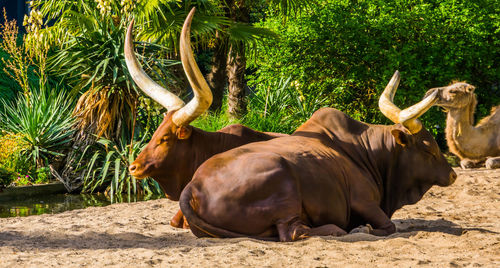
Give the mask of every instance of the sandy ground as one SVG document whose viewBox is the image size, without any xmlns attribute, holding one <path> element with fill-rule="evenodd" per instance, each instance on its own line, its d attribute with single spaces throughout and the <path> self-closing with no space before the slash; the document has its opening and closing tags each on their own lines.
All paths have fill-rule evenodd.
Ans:
<svg viewBox="0 0 500 268">
<path fill-rule="evenodd" d="M 397 233 L 387 237 L 377 237 L 365 234 L 353 234 L 338 238 L 318 237 L 291 243 L 265 242 L 249 239 L 197 239 L 187 230 L 174 229 L 167 224 L 179 205 L 165 199 L 129 204 L 120 204 L 69 211 L 60 214 L 0 219 L 0 267 L 152 267 L 240 267 L 244 266 L 259 267 L 369 267 L 500 267 L 500 170 L 486 170 L 464 171 L 457 169 L 459 177 L 454 185 L 446 188 L 434 187 L 417 204 L 400 209 L 393 217 L 398 229 Z"/>
</svg>

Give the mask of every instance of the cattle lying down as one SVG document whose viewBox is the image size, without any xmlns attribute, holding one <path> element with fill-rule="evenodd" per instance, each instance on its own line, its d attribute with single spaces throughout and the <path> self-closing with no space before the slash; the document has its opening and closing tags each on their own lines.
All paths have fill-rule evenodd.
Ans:
<svg viewBox="0 0 500 268">
<path fill-rule="evenodd" d="M 379 103 L 381 111 L 396 124 L 391 126 L 366 124 L 352 119 L 336 109 L 324 108 L 319 110 L 291 136 L 245 145 L 214 156 L 202 164 L 181 194 L 180 205 L 193 233 L 199 237 L 251 237 L 261 239 L 278 239 L 282 241 L 291 241 L 315 235 L 343 235 L 359 225 L 369 224 L 374 228 L 369 231 L 375 235 L 388 235 L 396 231 L 395 226 L 390 219 L 393 213 L 404 205 L 416 203 L 432 185 L 448 186 L 455 181 L 456 175 L 441 153 L 435 140 L 417 118 L 435 103 L 437 94 L 432 94 L 417 104 L 402 111 L 391 103 L 400 80 L 397 71 L 381 96 Z"/>
<path fill-rule="evenodd" d="M 210 106 L 212 99 L 212 94 L 193 57 L 190 40 L 189 26 L 194 12 L 194 8 L 187 19 L 181 35 L 180 46 L 181 61 L 194 93 L 195 97 L 186 106 L 181 99 L 156 83 L 144 72 L 136 58 L 133 48 L 132 32 L 133 22 L 129 26 L 125 42 L 125 57 L 129 72 L 138 86 L 148 95 L 167 109 L 168 113 L 148 144 L 129 167 L 130 173 L 138 179 L 152 177 L 157 181 L 169 199 L 177 201 L 185 185 L 190 181 L 195 171 L 205 160 L 214 155 L 251 142 L 268 140 L 273 138 L 288 135 L 256 131 L 241 125 L 232 125 L 215 132 L 205 132 L 188 124 L 205 111 Z M 171 225 L 175 227 L 182 227 L 184 222 L 180 211 L 172 218 Z"/>
</svg>

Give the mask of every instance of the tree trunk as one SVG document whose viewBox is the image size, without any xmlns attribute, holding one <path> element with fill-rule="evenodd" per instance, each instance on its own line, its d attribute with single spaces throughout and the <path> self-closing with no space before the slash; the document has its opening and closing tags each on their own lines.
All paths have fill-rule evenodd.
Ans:
<svg viewBox="0 0 500 268">
<path fill-rule="evenodd" d="M 228 112 L 230 116 L 238 118 L 242 116 L 246 111 L 245 92 L 246 83 L 244 76 L 246 67 L 245 44 L 241 43 L 236 45 L 234 44 L 231 46 L 228 57 L 227 72 L 229 84 L 228 89 Z M 250 19 L 249 9 L 246 6 L 244 0 L 240 0 L 230 6 L 230 11 L 232 20 L 238 22 L 249 23 Z"/>
<path fill-rule="evenodd" d="M 209 86 L 212 91 L 213 96 L 213 100 L 209 110 L 215 111 L 221 109 L 226 81 L 226 72 L 227 52 L 223 40 L 221 40 L 221 35 L 217 32 L 216 34 L 215 49 L 214 53 L 212 57 L 212 65 L 210 73 L 207 76 L 207 81 Z"/>
<path fill-rule="evenodd" d="M 245 91 L 246 83 L 244 79 L 244 74 L 246 66 L 245 49 L 243 44 L 238 47 L 231 47 L 228 58 L 227 72 L 229 84 L 228 89 L 228 112 L 230 116 L 238 118 L 242 116 L 246 111 Z"/>
</svg>

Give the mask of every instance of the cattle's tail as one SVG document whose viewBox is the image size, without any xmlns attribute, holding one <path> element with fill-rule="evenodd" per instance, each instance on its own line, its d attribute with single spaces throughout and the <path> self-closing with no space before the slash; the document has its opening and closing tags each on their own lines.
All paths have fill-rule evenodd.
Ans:
<svg viewBox="0 0 500 268">
<path fill-rule="evenodd" d="M 265 237 L 251 236 L 226 230 L 212 225 L 208 223 L 199 217 L 190 204 L 192 196 L 191 183 L 189 183 L 184 189 L 181 194 L 179 202 L 182 211 L 189 224 L 191 231 L 198 237 L 232 238 L 247 237 L 262 240 L 268 240 L 275 241 L 279 238 L 275 237 Z"/>
</svg>

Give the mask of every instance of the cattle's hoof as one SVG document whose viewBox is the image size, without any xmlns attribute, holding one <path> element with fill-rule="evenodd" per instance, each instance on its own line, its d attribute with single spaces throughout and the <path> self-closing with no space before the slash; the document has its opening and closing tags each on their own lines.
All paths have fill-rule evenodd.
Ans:
<svg viewBox="0 0 500 268">
<path fill-rule="evenodd" d="M 182 224 L 178 222 L 170 221 L 170 225 L 175 228 L 183 228 L 183 224 Z"/>
<path fill-rule="evenodd" d="M 350 234 L 361 233 L 370 234 L 373 230 L 373 228 L 369 225 L 362 225 L 353 229 L 348 233 Z"/>
<path fill-rule="evenodd" d="M 493 169 L 500 168 L 500 158 L 490 158 L 486 160 L 485 164 L 486 168 L 491 169 Z"/>
</svg>

